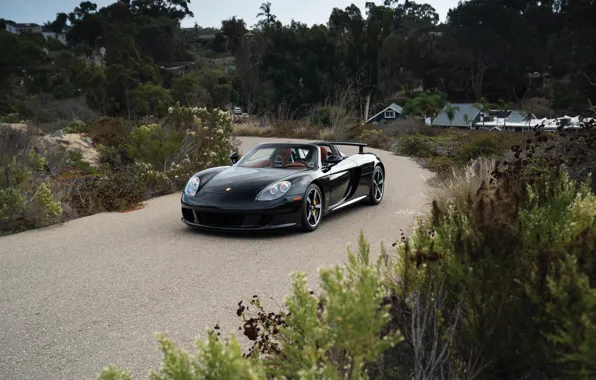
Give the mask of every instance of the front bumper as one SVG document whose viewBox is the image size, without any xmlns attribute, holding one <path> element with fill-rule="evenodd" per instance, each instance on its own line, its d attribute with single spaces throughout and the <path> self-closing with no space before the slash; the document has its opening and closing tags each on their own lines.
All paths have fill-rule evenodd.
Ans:
<svg viewBox="0 0 596 380">
<path fill-rule="evenodd" d="M 289 198 L 283 199 L 273 202 L 257 202 L 253 201 L 246 204 L 238 203 L 219 206 L 208 205 L 203 202 L 192 201 L 183 196 L 181 200 L 182 222 L 189 226 L 201 229 L 235 231 L 252 231 L 282 229 L 299 226 L 301 222 L 301 211 L 302 201 Z"/>
</svg>

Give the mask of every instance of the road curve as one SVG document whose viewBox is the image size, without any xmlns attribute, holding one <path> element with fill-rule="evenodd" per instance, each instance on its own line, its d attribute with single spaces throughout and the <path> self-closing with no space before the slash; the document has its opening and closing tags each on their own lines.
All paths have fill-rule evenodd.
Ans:
<svg viewBox="0 0 596 380">
<path fill-rule="evenodd" d="M 194 231 L 180 222 L 179 193 L 150 200 L 143 209 L 128 213 L 104 213 L 78 219 L 59 225 L 0 238 L 0 379 L 95 379 L 103 367 L 111 363 L 129 368 L 136 379 L 145 379 L 150 368 L 157 368 L 161 362 L 154 332 L 166 332 L 183 348 L 192 350 L 195 339 L 218 322 L 224 333 L 236 332 L 241 321 L 235 314 L 237 302 L 250 299 L 254 293 L 281 304 L 291 284 L 290 274 L 296 270 L 310 271 L 313 282 L 318 267 L 344 262 L 347 243 L 355 245 L 359 229 L 363 229 L 375 254 L 383 241 L 387 247 L 398 237 L 400 229 L 411 230 L 415 215 L 426 210 L 426 181 L 431 175 L 410 159 L 396 156 L 388 152 L 371 149 L 380 155 L 387 167 L 385 199 L 379 206 L 355 205 L 324 218 L 319 228 L 313 233 L 286 233 L 242 235 L 218 234 Z M 241 138 L 243 152 L 262 141 L 297 141 L 289 139 L 246 138 Z M 357 152 L 357 148 L 347 146 L 341 150 L 348 154 Z"/>
</svg>

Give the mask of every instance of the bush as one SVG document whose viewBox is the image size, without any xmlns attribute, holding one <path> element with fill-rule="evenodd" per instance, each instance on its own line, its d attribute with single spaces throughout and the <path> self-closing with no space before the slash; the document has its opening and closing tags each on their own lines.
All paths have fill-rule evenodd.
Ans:
<svg viewBox="0 0 596 380">
<path fill-rule="evenodd" d="M 424 166 L 428 169 L 433 171 L 437 174 L 434 178 L 441 180 L 445 176 L 449 176 L 452 170 L 460 167 L 461 166 L 457 163 L 450 157 L 446 155 L 440 155 L 438 156 L 432 156 L 426 161 Z"/>
<path fill-rule="evenodd" d="M 398 153 L 408 156 L 415 156 L 423 158 L 431 156 L 433 147 L 429 140 L 425 137 L 419 134 L 413 134 L 411 135 L 405 135 L 399 138 L 397 148 Z"/>
<path fill-rule="evenodd" d="M 134 127 L 129 137 L 129 143 L 127 144 L 128 152 L 134 159 L 150 164 L 154 167 L 164 171 L 168 168 L 181 145 L 183 137 L 183 132 L 169 130 L 156 124 Z"/>
<path fill-rule="evenodd" d="M 87 133 L 89 130 L 86 123 L 82 121 L 77 119 L 69 123 L 66 127 L 62 129 L 63 133 L 67 134 L 74 133 L 80 134 L 81 133 Z"/>
<path fill-rule="evenodd" d="M 130 92 L 131 100 L 131 109 L 135 115 L 141 117 L 153 114 L 159 117 L 164 117 L 167 113 L 168 107 L 172 105 L 174 101 L 168 90 L 160 86 L 148 83 L 139 86 Z"/>
<path fill-rule="evenodd" d="M 166 174 L 182 187 L 189 176 L 202 169 L 215 166 L 229 165 L 229 154 L 237 148 L 237 141 L 232 137 L 233 125 L 233 119 L 231 113 L 222 111 L 218 109 L 209 110 L 205 108 L 195 108 L 182 107 L 178 104 L 169 108 L 169 119 L 175 127 L 184 131 L 181 144 L 173 158 Z"/>
<path fill-rule="evenodd" d="M 88 123 L 89 135 L 96 142 L 105 145 L 115 147 L 126 144 L 128 136 L 133 127 L 131 123 L 123 119 L 119 118 L 104 117 Z"/>
<path fill-rule="evenodd" d="M 497 132 L 477 132 L 469 134 L 462 144 L 458 148 L 455 154 L 455 159 L 461 163 L 468 162 L 480 157 L 489 157 L 501 154 L 510 149 L 514 145 L 522 140 L 525 136 L 521 134 L 516 134 Z"/>
<path fill-rule="evenodd" d="M 329 128 L 333 126 L 333 119 L 335 115 L 338 115 L 343 113 L 342 109 L 338 107 L 328 106 L 318 107 L 315 111 L 311 118 L 312 125 L 313 124 L 323 128 Z"/>
<path fill-rule="evenodd" d="M 361 232 L 358 254 L 348 250 L 348 263 L 344 266 L 320 270 L 321 295 L 316 296 L 308 288 L 304 273 L 295 273 L 291 295 L 286 300 L 287 312 L 266 314 L 258 299 L 254 298 L 251 303 L 259 312 L 256 318 L 246 317 L 248 308 L 239 303 L 238 315 L 243 316 L 245 334 L 255 342 L 253 354 L 241 356 L 240 348 L 234 336 L 228 341 L 220 342 L 215 331 L 209 332 L 207 343 L 197 340 L 198 355 L 192 356 L 179 349 L 163 336 L 159 336 L 163 359 L 159 371 L 152 371 L 152 378 L 174 379 L 187 378 L 205 379 L 236 378 L 243 379 L 290 378 L 294 377 L 336 379 L 343 378 L 358 379 L 365 378 L 367 367 L 380 353 L 399 344 L 401 337 L 398 331 L 383 331 L 390 318 L 380 261 L 373 263 L 370 257 L 370 247 Z M 112 366 L 105 369 L 100 375 L 99 379 L 127 379 L 127 372 Z M 259 359 L 258 351 L 268 355 Z"/>
<path fill-rule="evenodd" d="M 369 146 L 375 148 L 383 149 L 387 149 L 391 146 L 391 141 L 389 137 L 381 130 L 371 129 L 367 129 L 362 132 L 356 139 L 366 144 Z"/>
<path fill-rule="evenodd" d="M 142 175 L 147 171 L 145 167 L 137 165 L 129 165 L 116 169 L 110 169 L 98 175 L 79 175 L 66 178 L 61 181 L 63 185 L 62 190 L 64 191 L 63 198 L 79 217 L 106 211 L 123 211 L 135 207 L 150 196 L 147 179 Z"/>
<path fill-rule="evenodd" d="M 20 156 L 18 162 L 15 156 L 11 162 L 3 162 L 0 168 L 0 231 L 6 231 L 45 226 L 59 220 L 62 210 L 59 203 L 55 201 L 45 175 L 45 160 L 31 148 L 27 156 Z"/>
<path fill-rule="evenodd" d="M 439 373 L 445 378 L 461 377 L 490 379 L 519 378 L 591 378 L 596 374 L 595 343 L 596 298 L 593 284 L 596 280 L 596 262 L 593 258 L 596 239 L 596 198 L 586 184 L 577 183 L 553 161 L 552 166 L 542 164 L 545 157 L 534 151 L 545 141 L 539 136 L 536 142 L 528 145 L 525 150 L 518 147 L 506 166 L 481 160 L 466 172 L 455 171 L 449 186 L 434 200 L 431 217 L 417 227 L 413 236 L 400 242 L 396 288 L 398 296 L 393 302 L 395 311 L 393 324 L 404 329 L 405 343 L 379 360 L 387 371 L 398 368 L 416 378 L 440 378 Z M 438 373 L 423 372 L 433 367 Z M 401 358 L 392 365 L 389 358 Z"/>
<path fill-rule="evenodd" d="M 10 124 L 21 123 L 23 122 L 23 118 L 17 113 L 9 113 L 3 116 L 0 116 L 0 123 L 6 123 Z"/>
</svg>

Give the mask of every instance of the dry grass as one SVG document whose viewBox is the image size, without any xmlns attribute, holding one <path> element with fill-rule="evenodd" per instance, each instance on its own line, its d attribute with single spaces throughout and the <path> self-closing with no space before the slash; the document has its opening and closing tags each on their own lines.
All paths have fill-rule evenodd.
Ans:
<svg viewBox="0 0 596 380">
<path fill-rule="evenodd" d="M 257 125 L 251 124 L 239 124 L 235 125 L 233 130 L 232 135 L 237 136 L 250 136 L 269 137 L 274 135 L 273 128 L 269 127 L 261 127 Z"/>
<path fill-rule="evenodd" d="M 232 133 L 233 136 L 246 136 L 269 137 L 298 138 L 306 138 L 304 139 L 318 138 L 320 133 L 318 127 L 303 121 L 295 120 L 282 122 L 279 121 L 261 126 L 255 123 L 250 123 L 236 124 Z"/>
<path fill-rule="evenodd" d="M 453 167 L 450 172 L 434 178 L 433 188 L 429 192 L 429 201 L 436 200 L 438 207 L 445 212 L 451 204 L 457 208 L 464 207 L 468 199 L 476 194 L 483 181 L 488 182 L 495 167 L 495 159 L 478 158 L 469 165 L 462 167 Z"/>
</svg>

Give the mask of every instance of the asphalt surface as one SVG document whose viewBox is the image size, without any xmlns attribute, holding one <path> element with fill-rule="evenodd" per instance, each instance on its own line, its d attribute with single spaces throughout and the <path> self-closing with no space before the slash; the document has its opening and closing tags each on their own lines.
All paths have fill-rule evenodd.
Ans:
<svg viewBox="0 0 596 380">
<path fill-rule="evenodd" d="M 355 246 L 360 228 L 364 230 L 374 252 L 378 252 L 382 241 L 388 248 L 399 236 L 399 230 L 410 231 L 416 215 L 428 210 L 426 181 L 431 175 L 411 160 L 387 152 L 370 149 L 380 155 L 387 167 L 385 197 L 379 206 L 353 205 L 323 219 L 318 229 L 311 233 L 294 232 L 244 235 L 198 232 L 180 222 L 179 193 L 150 200 L 143 209 L 127 213 L 102 213 L 63 224 L 0 238 L 0 379 L 95 379 L 102 368 L 111 363 L 130 369 L 135 379 L 146 379 L 151 368 L 158 368 L 161 358 L 155 337 L 155 332 L 165 332 L 181 347 L 193 351 L 196 337 L 205 336 L 206 329 L 219 324 L 224 334 L 237 333 L 241 320 L 235 314 L 238 302 L 259 294 L 269 305 L 282 304 L 291 284 L 291 273 L 297 270 L 309 271 L 315 290 L 317 268 L 344 262 L 347 244 Z M 287 139 L 242 138 L 242 152 L 263 141 L 292 141 Z M 348 154 L 357 153 L 356 147 L 345 147 L 341 150 Z"/>
</svg>

